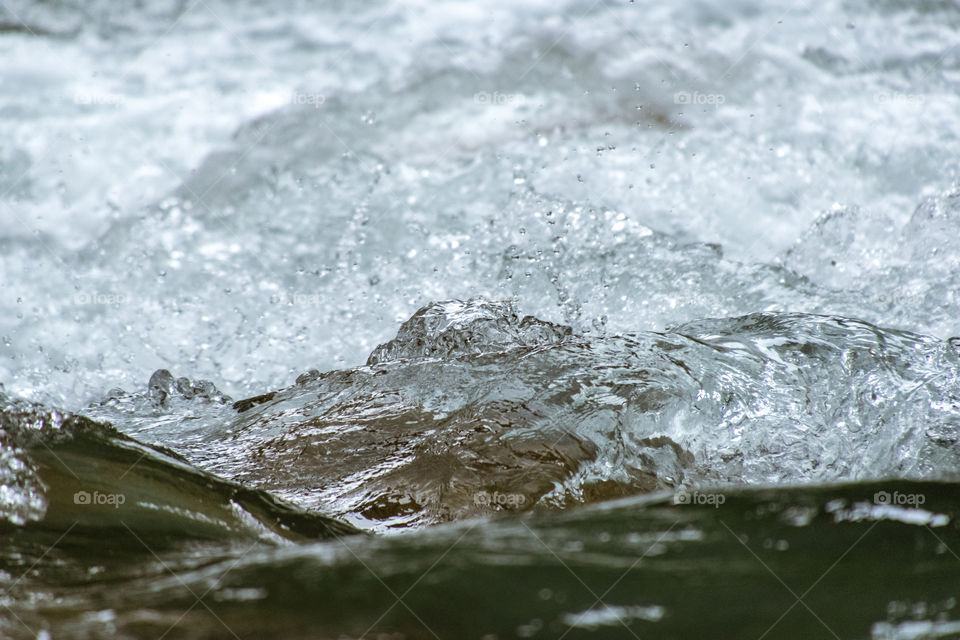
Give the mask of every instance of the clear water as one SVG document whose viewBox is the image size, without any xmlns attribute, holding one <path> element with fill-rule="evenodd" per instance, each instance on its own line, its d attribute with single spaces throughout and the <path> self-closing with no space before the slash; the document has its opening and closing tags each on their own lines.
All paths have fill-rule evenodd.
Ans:
<svg viewBox="0 0 960 640">
<path fill-rule="evenodd" d="M 846 520 L 814 486 L 861 483 L 838 491 L 848 506 L 912 480 L 924 496 L 943 495 L 942 522 L 900 512 L 873 514 L 893 539 L 927 536 L 900 565 L 871 569 L 868 553 L 856 565 L 885 586 L 876 602 L 844 618 L 843 637 L 948 637 L 958 631 L 948 568 L 958 526 L 949 505 L 960 463 L 960 48 L 960 4 L 952 0 L 792 2 L 454 2 L 288 3 L 281 7 L 249 2 L 7 2 L 0 4 L 0 428 L 0 531 L 11 540 L 0 566 L 5 606 L 32 628 L 96 637 L 157 636 L 172 625 L 183 637 L 219 635 L 225 629 L 166 617 L 190 596 L 124 543 L 128 528 L 142 536 L 195 585 L 209 579 L 197 555 L 243 565 L 236 593 L 296 621 L 273 635 L 362 635 L 374 600 L 329 612 L 313 627 L 308 597 L 284 600 L 281 578 L 290 566 L 336 567 L 369 594 L 365 552 L 402 577 L 441 554 L 455 519 L 477 524 L 499 556 L 544 569 L 554 561 L 515 536 L 517 526 L 555 527 L 561 548 L 635 526 L 667 535 L 658 511 L 636 496 L 603 527 L 604 500 L 652 492 L 728 491 L 744 498 L 732 511 L 701 509 L 691 530 L 780 541 L 749 515 L 772 503 L 795 515 L 814 502 L 824 518 L 800 522 L 801 534 L 839 556 L 849 544 Z M 582 601 L 530 600 L 512 609 L 494 596 L 491 632 L 503 637 L 603 636 L 611 619 L 678 638 L 710 632 L 672 624 L 690 614 L 681 595 L 686 588 L 716 599 L 741 566 L 712 560 L 708 549 L 662 602 L 648 595 L 657 573 L 644 574 L 608 611 Z M 278 543 L 271 521 L 310 522 L 316 511 L 378 533 L 408 531 L 344 559 L 326 547 Z M 131 505 L 101 522 L 66 499 L 106 477 L 131 494 Z M 16 580 L 74 522 L 63 555 L 18 591 Z M 621 566 L 617 543 L 570 560 L 577 568 Z M 446 584 L 467 580 L 484 562 L 457 550 Z M 742 620 L 741 632 L 757 637 L 779 615 L 774 604 Z M 424 626 L 402 615 L 376 628 L 420 638 Z M 111 564 L 92 547 L 100 535 L 131 554 Z M 96 568 L 133 595 L 105 602 Z M 259 629 L 237 607 L 213 605 L 234 626 Z M 70 413 L 110 424 L 138 444 L 71 418 Z M 450 618 L 441 624 L 447 635 L 486 630 Z M 804 555 L 784 553 L 784 571 L 809 572 Z M 298 576 L 299 594 L 330 598 L 328 590 Z M 160 539 L 180 526 L 204 544 Z M 240 558 L 249 543 L 263 554 L 249 567 Z M 488 575 L 491 586 L 518 580 L 507 571 Z M 916 577 L 898 596 L 893 585 L 906 573 Z M 696 572 L 726 576 L 704 588 Z M 480 581 L 456 597 L 479 598 Z M 25 634 L 13 620 L 0 633 Z M 786 491 L 774 500 L 756 487 Z M 721 606 L 704 618 L 722 624 Z M 874 558 L 891 551 L 875 540 Z"/>
</svg>

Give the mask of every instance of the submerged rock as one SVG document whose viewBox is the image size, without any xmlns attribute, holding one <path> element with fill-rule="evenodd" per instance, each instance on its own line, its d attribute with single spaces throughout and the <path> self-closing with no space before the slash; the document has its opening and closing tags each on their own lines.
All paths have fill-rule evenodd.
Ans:
<svg viewBox="0 0 960 640">
<path fill-rule="evenodd" d="M 583 384 L 598 360 L 590 343 L 573 336 L 570 328 L 518 315 L 511 303 L 474 300 L 435 303 L 422 308 L 401 327 L 395 339 L 373 350 L 366 368 L 301 376 L 294 387 L 243 400 L 232 405 L 242 415 L 221 431 L 222 439 L 210 445 L 224 452 L 211 460 L 210 469 L 240 481 L 272 490 L 310 508 L 332 508 L 339 514 L 373 528 L 430 524 L 486 513 L 568 505 L 671 487 L 681 482 L 694 457 L 666 436 L 639 438 L 634 448 L 620 441 L 618 404 L 629 403 L 636 411 L 655 410 L 659 402 L 642 394 L 591 399 Z M 621 465 L 602 470 L 611 447 L 630 447 Z"/>
<path fill-rule="evenodd" d="M 430 524 L 495 511 L 553 508 L 688 485 L 831 481 L 889 476 L 932 477 L 958 464 L 958 365 L 948 344 L 928 337 L 884 330 L 856 320 L 799 314 L 762 314 L 687 324 L 667 332 L 588 338 L 534 319 L 519 320 L 509 304 L 452 301 L 424 307 L 402 326 L 396 338 L 373 352 L 367 367 L 301 377 L 295 386 L 234 404 L 240 413 L 206 442 L 208 468 L 239 481 L 274 491 L 306 507 L 332 509 L 335 514 L 374 528 Z"/>
</svg>

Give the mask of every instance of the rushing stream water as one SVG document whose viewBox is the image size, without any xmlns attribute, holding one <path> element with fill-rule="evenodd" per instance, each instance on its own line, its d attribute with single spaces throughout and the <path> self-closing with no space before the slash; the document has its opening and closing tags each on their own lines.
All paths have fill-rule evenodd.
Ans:
<svg viewBox="0 0 960 640">
<path fill-rule="evenodd" d="M 136 3 L 2 0 L 0 21 L 0 638 L 868 638 L 960 638 L 960 3 L 953 0 L 650 2 L 645 1 L 269 3 L 181 0 Z"/>
</svg>

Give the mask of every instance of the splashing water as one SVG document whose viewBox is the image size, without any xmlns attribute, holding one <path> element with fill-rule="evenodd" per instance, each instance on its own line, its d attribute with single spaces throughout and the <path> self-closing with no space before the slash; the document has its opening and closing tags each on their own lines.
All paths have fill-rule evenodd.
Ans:
<svg viewBox="0 0 960 640">
<path fill-rule="evenodd" d="M 382 0 L 357 6 L 340 3 L 164 2 L 119 7 L 104 0 L 8 1 L 0 4 L 0 566 L 0 635 L 14 637 L 215 637 L 236 626 L 262 637 L 358 637 L 381 632 L 406 637 L 633 637 L 759 637 L 768 633 L 884 638 L 947 637 L 956 632 L 957 470 L 960 466 L 960 181 L 960 86 L 957 79 L 960 5 L 951 1 L 650 3 L 504 2 L 464 3 Z M 769 593 L 770 570 L 819 615 L 802 621 Z M 428 604 L 433 583 L 460 615 L 444 617 Z M 389 612 L 374 592 L 385 586 L 405 596 Z M 845 607 L 853 583 L 865 599 Z"/>
</svg>

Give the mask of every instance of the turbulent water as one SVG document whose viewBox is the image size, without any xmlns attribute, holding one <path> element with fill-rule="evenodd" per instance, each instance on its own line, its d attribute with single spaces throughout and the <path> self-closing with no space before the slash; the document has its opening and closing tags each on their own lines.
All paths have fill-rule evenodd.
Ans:
<svg viewBox="0 0 960 640">
<path fill-rule="evenodd" d="M 0 2 L 0 636 L 17 638 L 262 637 L 292 638 L 731 637 L 943 638 L 960 636 L 960 180 L 960 4 L 954 1 L 502 2 L 247 3 L 200 0 L 119 5 L 99 2 Z"/>
</svg>

